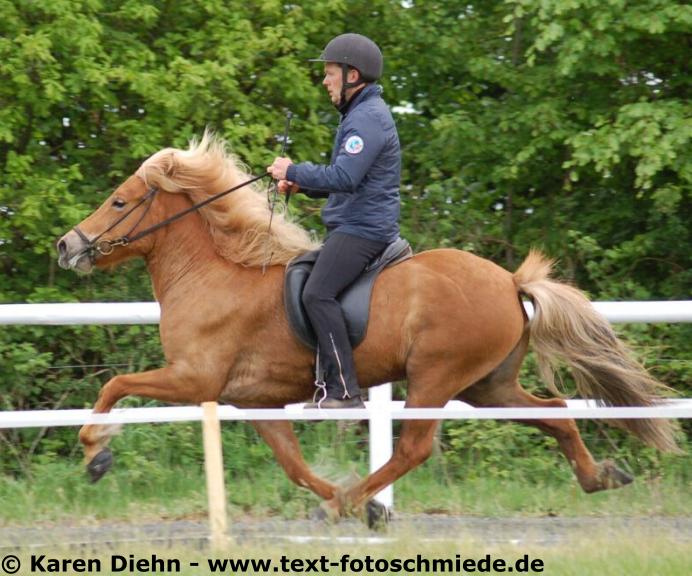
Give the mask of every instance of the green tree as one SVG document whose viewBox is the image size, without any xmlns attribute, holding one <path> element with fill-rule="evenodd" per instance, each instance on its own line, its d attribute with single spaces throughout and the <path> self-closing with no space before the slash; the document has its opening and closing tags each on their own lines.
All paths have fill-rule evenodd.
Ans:
<svg viewBox="0 0 692 576">
<path fill-rule="evenodd" d="M 191 0 L 0 0 L 0 302 L 150 300 L 149 282 L 142 263 L 83 278 L 55 269 L 54 240 L 81 220 L 148 155 L 165 146 L 181 146 L 208 126 L 223 134 L 252 172 L 260 172 L 278 150 L 286 109 L 294 113 L 289 154 L 299 160 L 321 161 L 329 152 L 338 116 L 320 87 L 321 67 L 308 63 L 334 34 L 356 30 L 377 39 L 385 54 L 384 97 L 395 109 L 404 155 L 402 230 L 418 250 L 447 245 L 471 250 L 513 268 L 532 245 L 560 258 L 560 271 L 597 298 L 686 298 L 691 284 L 690 240 L 692 161 L 690 156 L 689 41 L 692 8 L 681 2 L 661 0 L 435 0 L 423 2 L 394 0 L 314 0 L 310 2 Z M 117 371 L 141 369 L 161 363 L 155 327 L 17 327 L 0 331 L 0 394 L 2 409 L 90 405 L 100 383 Z M 683 393 L 690 391 L 690 327 L 636 326 L 625 331 L 662 378 Z M 7 450 L 0 452 L 0 464 L 16 468 L 27 453 L 44 448 L 38 431 L 3 433 Z M 318 203 L 297 196 L 291 211 L 304 225 L 319 229 Z M 60 454 L 72 450 L 72 429 L 45 432 Z"/>
</svg>

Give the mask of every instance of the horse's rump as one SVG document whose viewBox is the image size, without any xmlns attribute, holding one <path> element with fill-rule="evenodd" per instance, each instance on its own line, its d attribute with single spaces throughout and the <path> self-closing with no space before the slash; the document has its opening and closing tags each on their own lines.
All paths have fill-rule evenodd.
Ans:
<svg viewBox="0 0 692 576">
<path fill-rule="evenodd" d="M 369 379 L 373 372 L 369 367 L 381 365 L 381 358 L 398 362 L 411 381 L 411 370 L 416 373 L 416 364 L 443 362 L 449 365 L 450 371 L 464 372 L 470 363 L 474 365 L 472 371 L 479 379 L 500 364 L 520 340 L 524 328 L 525 318 L 511 273 L 491 262 L 467 252 L 453 249 L 437 249 L 416 254 L 409 260 L 382 272 L 373 292 L 371 318 L 366 339 L 356 353 L 356 359 L 369 383 L 377 383 Z M 460 387 L 470 384 L 460 378 Z"/>
</svg>

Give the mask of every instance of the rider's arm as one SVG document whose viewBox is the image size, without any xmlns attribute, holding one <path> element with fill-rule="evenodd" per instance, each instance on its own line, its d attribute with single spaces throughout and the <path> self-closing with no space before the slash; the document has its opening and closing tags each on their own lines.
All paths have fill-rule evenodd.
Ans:
<svg viewBox="0 0 692 576">
<path fill-rule="evenodd" d="M 377 157 L 385 143 L 385 135 L 377 121 L 353 123 L 351 127 L 345 127 L 334 162 L 326 166 L 307 162 L 289 165 L 287 172 L 287 180 L 295 182 L 303 189 L 314 190 L 331 193 L 353 193 L 357 188 Z"/>
</svg>

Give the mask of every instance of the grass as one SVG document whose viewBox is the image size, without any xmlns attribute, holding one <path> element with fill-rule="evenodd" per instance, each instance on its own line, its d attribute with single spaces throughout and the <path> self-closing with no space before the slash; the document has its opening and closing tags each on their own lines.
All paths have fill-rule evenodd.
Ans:
<svg viewBox="0 0 692 576">
<path fill-rule="evenodd" d="M 205 479 L 200 465 L 167 469 L 151 461 L 145 469 L 118 465 L 97 484 L 89 483 L 79 457 L 70 460 L 40 464 L 34 467 L 31 478 L 0 477 L 0 524 L 31 524 L 77 518 L 84 520 L 131 520 L 145 521 L 150 518 L 187 518 L 205 515 L 207 509 Z M 441 513 L 484 516 L 550 515 L 569 516 L 688 515 L 692 509 L 692 491 L 684 479 L 673 476 L 652 480 L 640 479 L 622 489 L 588 495 L 583 493 L 574 479 L 529 481 L 525 479 L 501 478 L 453 480 L 440 473 L 440 466 L 432 462 L 410 473 L 395 484 L 395 506 L 398 511 L 414 513 Z M 319 502 L 314 495 L 291 484 L 272 460 L 243 474 L 227 472 L 226 487 L 230 515 L 279 516 L 286 518 L 305 518 Z M 315 467 L 325 476 L 337 481 L 347 475 L 348 468 L 319 464 Z M 362 473 L 365 466 L 361 463 L 354 468 Z"/>
<path fill-rule="evenodd" d="M 668 477 L 652 479 L 638 478 L 630 485 L 620 489 L 588 494 L 583 492 L 573 477 L 569 476 L 562 481 L 539 479 L 532 481 L 526 478 L 486 479 L 474 478 L 462 481 L 441 481 L 435 477 L 433 469 L 424 467 L 412 472 L 395 485 L 395 498 L 397 506 L 412 512 L 431 513 L 439 512 L 444 513 L 486 516 L 530 515 L 535 516 L 549 515 L 568 516 L 689 515 L 692 510 L 692 491 L 688 482 L 678 477 Z"/>
<path fill-rule="evenodd" d="M 690 461 L 687 456 L 660 456 L 653 451 L 639 451 L 637 459 L 613 453 L 611 445 L 595 446 L 602 454 L 634 465 L 635 483 L 625 488 L 588 495 L 581 491 L 570 469 L 555 448 L 522 427 L 496 427 L 486 424 L 463 428 L 447 437 L 450 444 L 444 456 L 439 454 L 398 481 L 394 487 L 396 511 L 411 513 L 440 513 L 483 516 L 570 516 L 689 515 L 692 508 Z M 69 457 L 47 452 L 34 457 L 30 467 L 0 475 L 0 525 L 30 525 L 43 522 L 73 521 L 173 519 L 205 517 L 207 509 L 205 480 L 199 425 L 126 426 L 123 434 L 113 439 L 114 468 L 95 486 L 88 481 L 79 449 L 75 448 Z M 224 425 L 224 448 L 229 515 L 241 516 L 306 518 L 318 504 L 317 496 L 290 483 L 266 446 L 248 425 Z M 300 429 L 308 461 L 317 474 L 340 484 L 353 473 L 367 474 L 367 443 L 359 426 L 336 426 L 327 422 Z M 462 440 L 470 445 L 457 447 Z"/>
<path fill-rule="evenodd" d="M 184 453 L 198 445 L 196 437 L 176 427 L 176 434 L 182 435 L 165 450 L 146 450 L 151 438 L 143 434 L 140 441 L 135 426 L 131 436 L 114 440 L 115 466 L 97 485 L 89 484 L 79 453 L 65 458 L 43 458 L 17 476 L 0 475 L 0 527 L 30 527 L 122 523 L 132 527 L 161 519 L 206 519 L 207 507 L 204 472 L 197 453 Z M 667 471 L 651 479 L 640 473 L 633 486 L 586 496 L 579 488 L 567 465 L 555 453 L 554 466 L 534 466 L 533 462 L 514 459 L 490 469 L 486 461 L 450 465 L 438 455 L 395 484 L 395 509 L 402 513 L 441 513 L 489 517 L 564 516 L 597 516 L 625 518 L 632 516 L 689 516 L 692 509 L 692 493 L 689 482 L 689 459 L 682 458 L 662 469 Z M 551 576 L 650 576 L 683 576 L 692 573 L 692 559 L 688 542 L 680 542 L 658 533 L 639 534 L 621 527 L 626 520 L 610 530 L 594 534 L 590 529 L 570 543 L 537 547 L 517 544 L 497 545 L 469 540 L 468 534 L 449 534 L 446 542 L 425 542 L 415 533 L 379 544 L 341 544 L 330 539 L 317 544 L 232 543 L 222 557 L 280 560 L 282 555 L 294 559 L 312 559 L 324 555 L 337 562 L 346 553 L 354 559 L 412 559 L 418 554 L 427 559 L 484 558 L 486 554 L 511 562 L 526 555 L 544 562 L 543 574 Z M 226 486 L 230 518 L 259 517 L 305 518 L 318 505 L 316 496 L 291 484 L 263 446 L 250 437 L 242 437 L 224 446 L 226 458 Z M 206 563 L 213 553 L 150 543 L 120 549 L 36 551 L 65 558 L 98 557 L 103 559 L 101 574 L 129 573 L 144 574 L 146 570 L 119 572 L 109 570 L 111 554 L 149 558 L 153 555 L 181 560 L 181 575 L 211 574 Z M 336 482 L 353 472 L 367 472 L 366 451 L 348 448 L 328 435 L 315 444 L 320 447 L 307 455 L 316 472 Z M 247 448 L 243 453 L 233 449 L 237 440 Z M 367 571 L 345 570 L 345 574 L 363 574 Z M 433 571 L 415 570 L 415 574 L 427 574 Z M 251 569 L 241 573 L 264 573 Z"/>
</svg>

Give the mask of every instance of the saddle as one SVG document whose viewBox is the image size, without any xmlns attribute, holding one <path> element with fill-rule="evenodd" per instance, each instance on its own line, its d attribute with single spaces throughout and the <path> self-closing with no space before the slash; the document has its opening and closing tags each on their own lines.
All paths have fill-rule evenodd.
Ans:
<svg viewBox="0 0 692 576">
<path fill-rule="evenodd" d="M 375 280 L 384 268 L 397 264 L 411 257 L 413 253 L 407 240 L 399 238 L 386 247 L 382 253 L 368 265 L 362 274 L 338 296 L 346 322 L 350 342 L 353 348 L 359 345 L 365 337 L 369 318 L 370 300 Z M 289 323 L 294 333 L 303 344 L 314 351 L 317 347 L 317 339 L 302 302 L 302 293 L 308 278 L 321 250 L 314 250 L 306 253 L 292 260 L 287 267 L 284 280 L 284 304 Z"/>
</svg>

